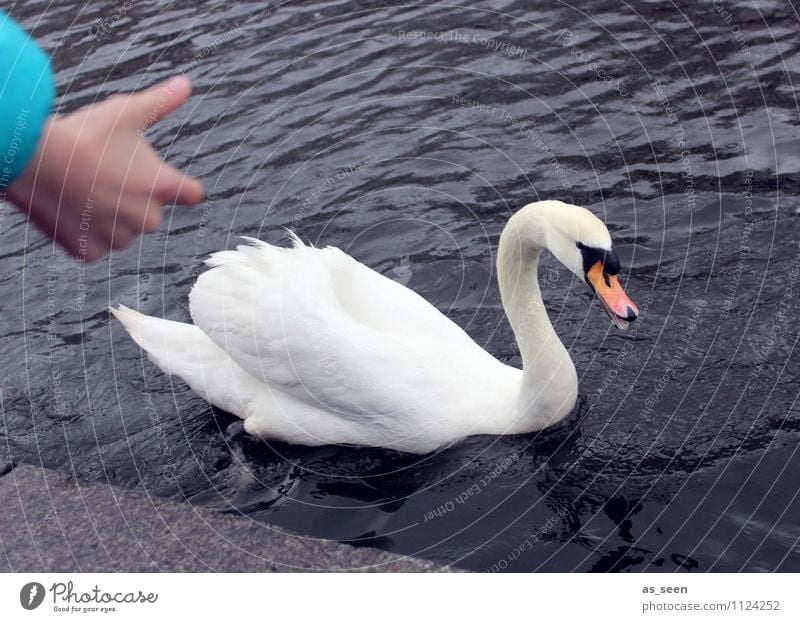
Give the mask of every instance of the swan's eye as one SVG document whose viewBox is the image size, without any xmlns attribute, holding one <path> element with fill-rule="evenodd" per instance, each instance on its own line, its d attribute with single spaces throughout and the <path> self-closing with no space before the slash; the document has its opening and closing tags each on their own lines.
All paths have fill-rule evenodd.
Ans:
<svg viewBox="0 0 800 622">
<path fill-rule="evenodd" d="M 614 276 L 620 272 L 620 264 L 619 259 L 614 249 L 608 250 L 587 246 L 577 241 L 577 247 L 581 250 L 584 272 L 586 276 L 590 270 L 598 261 L 602 263 L 604 274 Z"/>
</svg>

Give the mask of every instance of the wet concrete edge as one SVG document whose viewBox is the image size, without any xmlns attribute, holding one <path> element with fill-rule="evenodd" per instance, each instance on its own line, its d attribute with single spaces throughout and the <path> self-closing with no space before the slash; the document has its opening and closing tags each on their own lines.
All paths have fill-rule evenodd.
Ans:
<svg viewBox="0 0 800 622">
<path fill-rule="evenodd" d="M 242 516 L 228 514 L 101 483 L 82 483 L 62 473 L 25 464 L 15 465 L 0 454 L 0 505 L 3 509 L 0 524 L 0 572 L 280 572 L 303 571 L 412 572 L 437 572 L 458 570 L 425 560 L 298 535 Z"/>
</svg>

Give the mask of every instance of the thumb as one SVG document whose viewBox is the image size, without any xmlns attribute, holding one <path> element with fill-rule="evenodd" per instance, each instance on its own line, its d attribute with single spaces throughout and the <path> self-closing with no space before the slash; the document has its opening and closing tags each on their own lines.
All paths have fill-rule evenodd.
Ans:
<svg viewBox="0 0 800 622">
<path fill-rule="evenodd" d="M 184 174 L 169 164 L 163 163 L 157 177 L 155 192 L 158 199 L 164 203 L 173 203 L 191 206 L 198 204 L 202 201 L 205 193 L 203 185 L 198 179 Z"/>
<path fill-rule="evenodd" d="M 180 107 L 190 97 L 192 88 L 190 80 L 184 75 L 173 77 L 154 86 L 134 94 L 131 97 L 131 102 L 137 122 L 143 129 L 147 129 Z"/>
</svg>

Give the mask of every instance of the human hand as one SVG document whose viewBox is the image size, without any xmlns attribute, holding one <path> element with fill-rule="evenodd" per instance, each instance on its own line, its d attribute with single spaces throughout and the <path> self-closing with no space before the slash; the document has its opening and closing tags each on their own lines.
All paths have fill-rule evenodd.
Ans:
<svg viewBox="0 0 800 622">
<path fill-rule="evenodd" d="M 126 95 L 117 95 L 64 116 L 53 116 L 46 123 L 36 153 L 24 172 L 8 188 L 8 199 L 28 214 L 31 221 L 75 257 L 89 261 L 100 259 L 108 250 L 127 247 L 142 233 L 156 230 L 160 224 L 162 206 L 169 203 L 195 205 L 203 199 L 204 191 L 201 182 L 182 173 L 162 160 L 142 134 L 144 130 L 182 105 L 191 94 L 191 84 L 186 77 L 176 77 L 149 89 Z"/>
</svg>

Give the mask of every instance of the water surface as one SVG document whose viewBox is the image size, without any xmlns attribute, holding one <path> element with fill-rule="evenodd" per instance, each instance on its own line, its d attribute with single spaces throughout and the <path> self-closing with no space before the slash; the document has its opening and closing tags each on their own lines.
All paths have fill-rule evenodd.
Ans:
<svg viewBox="0 0 800 622">
<path fill-rule="evenodd" d="M 62 112 L 106 95 L 147 86 L 180 71 L 192 77 L 196 94 L 182 110 L 149 132 L 168 160 L 205 180 L 209 200 L 196 210 L 170 209 L 161 231 L 93 266 L 70 261 L 7 206 L 3 206 L 0 336 L 5 354 L 0 441 L 16 459 L 204 505 L 306 534 L 417 555 L 478 570 L 552 570 L 679 571 L 800 570 L 800 478 L 796 308 L 800 294 L 799 118 L 796 86 L 800 80 L 799 16 L 790 2 L 674 2 L 492 3 L 492 7 L 378 2 L 139 2 L 105 6 L 68 0 L 57 5 L 36 0 L 8 7 L 54 56 Z M 521 362 L 499 300 L 493 263 L 499 232 L 514 209 L 546 197 L 588 206 L 607 222 L 624 265 L 623 280 L 644 313 L 633 331 L 615 331 L 584 285 L 547 258 L 541 275 L 547 308 L 579 371 L 581 396 L 575 412 L 563 423 L 538 435 L 474 438 L 424 458 L 376 449 L 296 447 L 247 438 L 231 415 L 217 410 L 150 364 L 105 309 L 119 302 L 155 315 L 186 321 L 188 292 L 207 252 L 234 246 L 240 234 L 280 243 L 286 226 L 317 245 L 334 245 L 425 296 L 495 356 L 513 365 Z"/>
</svg>

